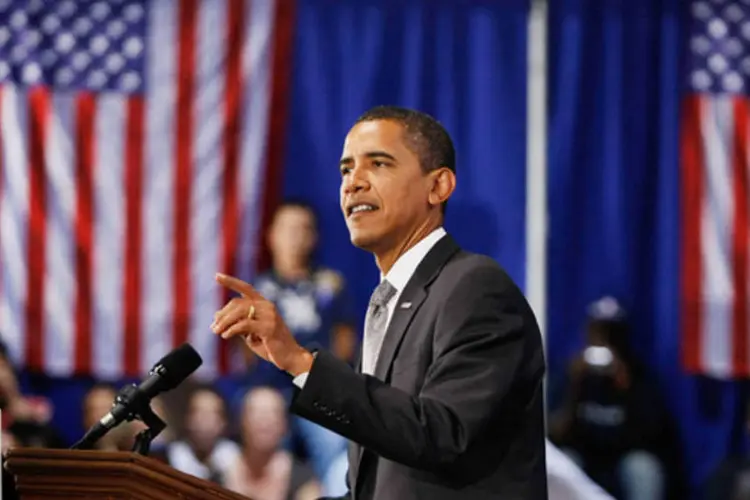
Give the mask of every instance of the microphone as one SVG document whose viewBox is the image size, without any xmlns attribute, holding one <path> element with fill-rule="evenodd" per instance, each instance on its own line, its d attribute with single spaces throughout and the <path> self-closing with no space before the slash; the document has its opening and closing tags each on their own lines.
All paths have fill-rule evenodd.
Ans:
<svg viewBox="0 0 750 500">
<path fill-rule="evenodd" d="M 134 384 L 125 387 L 118 395 L 111 410 L 87 431 L 84 435 L 71 449 L 90 449 L 96 441 L 124 420 L 130 421 L 137 417 L 142 408 L 147 408 L 154 397 L 161 393 L 174 389 L 196 370 L 200 367 L 203 361 L 201 357 L 189 343 L 185 343 L 165 356 L 154 365 L 146 379 L 138 386 Z"/>
</svg>

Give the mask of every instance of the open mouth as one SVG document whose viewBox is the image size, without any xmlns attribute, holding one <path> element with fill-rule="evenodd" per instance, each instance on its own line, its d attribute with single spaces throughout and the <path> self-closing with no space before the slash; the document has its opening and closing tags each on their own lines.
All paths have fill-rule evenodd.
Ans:
<svg viewBox="0 0 750 500">
<path fill-rule="evenodd" d="M 351 205 L 347 208 L 347 216 L 350 217 L 361 214 L 368 213 L 378 210 L 378 207 L 374 205 L 365 203 L 359 203 Z"/>
</svg>

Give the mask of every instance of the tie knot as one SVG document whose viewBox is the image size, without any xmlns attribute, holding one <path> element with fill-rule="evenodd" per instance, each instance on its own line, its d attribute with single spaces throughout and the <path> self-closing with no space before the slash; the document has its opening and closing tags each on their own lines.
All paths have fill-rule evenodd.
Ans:
<svg viewBox="0 0 750 500">
<path fill-rule="evenodd" d="M 388 302 L 396 293 L 396 289 L 387 280 L 383 280 L 376 288 L 373 293 L 370 300 L 370 304 L 374 306 L 380 307 L 384 307 Z"/>
</svg>

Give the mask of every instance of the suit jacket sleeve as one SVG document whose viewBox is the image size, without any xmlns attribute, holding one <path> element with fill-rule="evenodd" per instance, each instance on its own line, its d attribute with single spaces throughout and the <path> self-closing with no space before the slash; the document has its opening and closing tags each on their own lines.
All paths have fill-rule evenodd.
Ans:
<svg viewBox="0 0 750 500">
<path fill-rule="evenodd" d="M 415 468 L 432 471 L 447 471 L 486 430 L 489 423 L 498 413 L 509 394 L 522 360 L 525 335 L 538 334 L 537 326 L 526 324 L 532 316 L 526 313 L 523 297 L 507 276 L 498 267 L 486 265 L 476 268 L 464 275 L 447 295 L 446 305 L 436 319 L 433 358 L 420 393 L 415 396 L 388 385 L 373 377 L 356 373 L 349 366 L 322 350 L 317 356 L 303 390 L 297 392 L 292 405 L 293 412 L 334 431 L 387 459 Z"/>
</svg>

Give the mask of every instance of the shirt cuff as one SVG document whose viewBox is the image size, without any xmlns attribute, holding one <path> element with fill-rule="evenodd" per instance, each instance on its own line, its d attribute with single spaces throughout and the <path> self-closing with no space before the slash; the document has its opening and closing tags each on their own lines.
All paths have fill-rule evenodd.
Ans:
<svg viewBox="0 0 750 500">
<path fill-rule="evenodd" d="M 307 379 L 309 372 L 305 372 L 300 374 L 293 379 L 293 384 L 299 388 L 299 389 L 303 389 Z"/>
<path fill-rule="evenodd" d="M 295 376 L 292 383 L 300 389 L 303 389 L 309 374 L 309 372 L 305 372 Z M 313 357 L 313 363 L 317 355 L 317 351 L 312 353 Z"/>
</svg>

